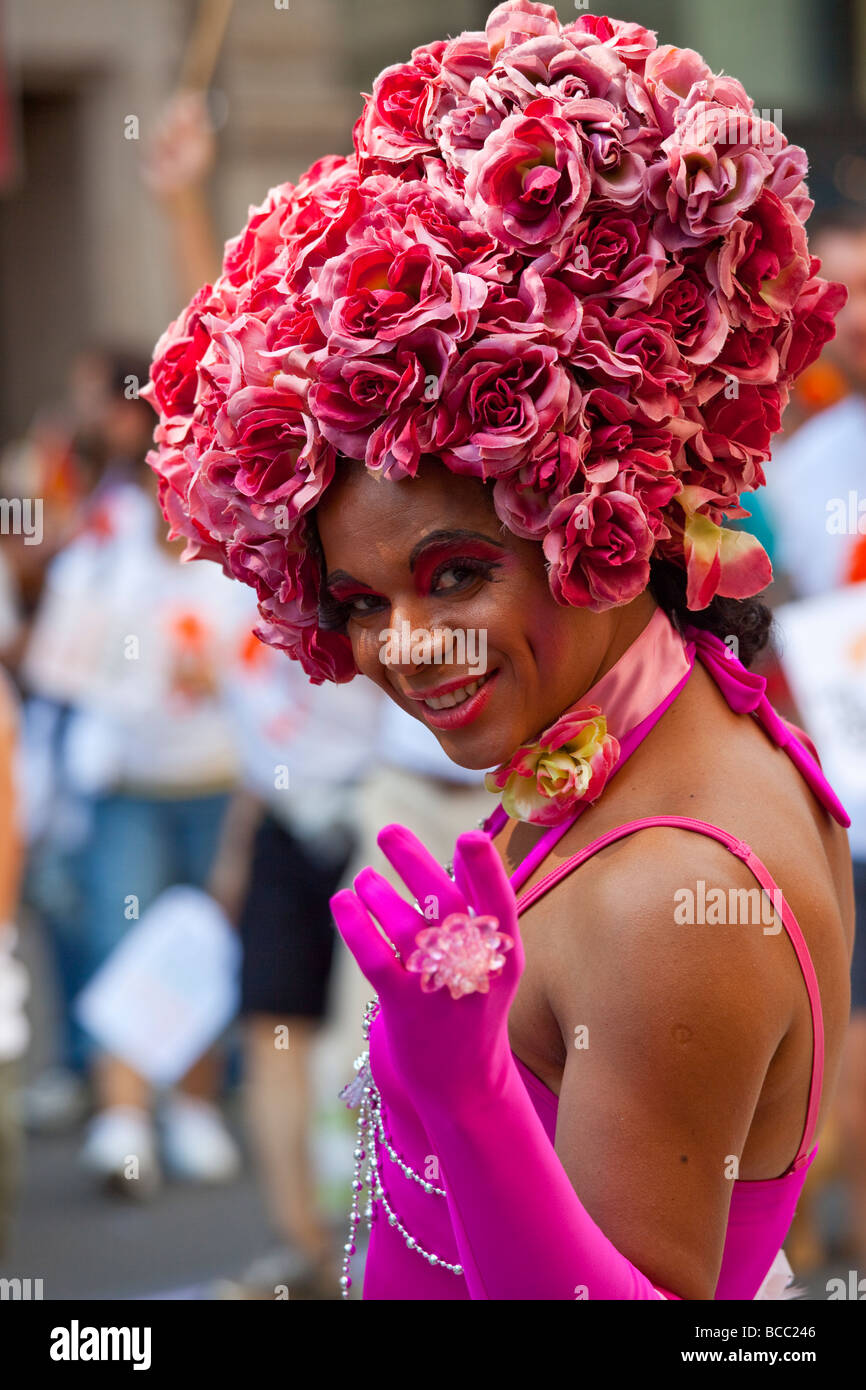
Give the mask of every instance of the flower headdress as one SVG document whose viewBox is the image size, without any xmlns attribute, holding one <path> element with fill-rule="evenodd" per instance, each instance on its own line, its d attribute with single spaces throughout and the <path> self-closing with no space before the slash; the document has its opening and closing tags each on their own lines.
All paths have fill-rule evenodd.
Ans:
<svg viewBox="0 0 866 1390">
<path fill-rule="evenodd" d="M 188 537 L 187 557 L 210 557 L 257 590 L 264 640 L 289 651 L 315 682 L 350 680 L 356 672 L 348 637 L 318 624 L 319 566 L 309 520 L 342 455 L 394 479 L 411 477 L 433 455 L 454 472 L 491 481 L 495 512 L 514 534 L 542 542 L 556 601 L 600 610 L 630 601 L 646 587 L 653 554 L 685 566 L 689 608 L 703 608 L 715 594 L 747 598 L 770 582 L 770 563 L 756 539 L 722 524 L 744 514 L 739 495 L 759 485 L 792 383 L 832 336 L 845 288 L 821 279 L 803 227 L 813 207 L 805 182 L 807 155 L 757 114 L 739 81 L 713 72 L 695 51 L 662 45 L 641 25 L 585 14 L 564 26 L 550 5 L 513 0 L 494 9 L 485 29 L 421 47 L 377 77 L 354 131 L 354 155 L 324 157 L 295 183 L 276 187 L 226 249 L 221 275 L 198 293 L 157 344 L 147 396 L 160 415 L 150 462 L 160 475 L 160 503 L 175 532 Z"/>
</svg>

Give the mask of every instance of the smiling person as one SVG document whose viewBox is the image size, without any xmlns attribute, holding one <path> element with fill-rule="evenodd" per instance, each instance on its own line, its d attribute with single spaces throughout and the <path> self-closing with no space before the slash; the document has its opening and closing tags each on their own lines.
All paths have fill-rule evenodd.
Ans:
<svg viewBox="0 0 866 1390">
<path fill-rule="evenodd" d="M 404 826 L 386 825 L 378 842 L 409 894 L 368 867 L 331 900 L 336 923 L 376 994 L 364 1017 L 369 1050 L 343 1095 L 360 1110 L 344 1293 L 364 1214 L 372 1227 L 363 1291 L 366 1299 L 725 1299 L 783 1297 L 792 1277 L 782 1247 L 836 1079 L 847 1014 L 854 909 L 845 816 L 806 738 L 777 717 L 748 663 L 768 640 L 769 613 L 755 598 L 772 577 L 755 539 L 726 527 L 743 491 L 759 486 L 791 384 L 831 335 L 845 289 L 821 279 L 806 242 L 806 154 L 757 117 L 742 86 L 637 24 L 586 14 L 563 26 L 551 6 L 513 0 L 492 12 L 485 30 L 423 47 L 378 77 L 355 130 L 355 154 L 321 159 L 297 184 L 276 187 L 227 249 L 218 281 L 202 289 L 157 345 L 148 395 L 160 415 L 153 454 L 164 512 L 192 556 L 213 557 L 258 592 L 263 637 L 299 661 L 313 682 L 367 679 L 432 732 L 457 767 L 482 770 L 502 801 L 479 829 L 456 825 L 453 866 L 443 867 Z M 446 631 L 464 635 L 440 662 L 436 640 Z"/>
</svg>

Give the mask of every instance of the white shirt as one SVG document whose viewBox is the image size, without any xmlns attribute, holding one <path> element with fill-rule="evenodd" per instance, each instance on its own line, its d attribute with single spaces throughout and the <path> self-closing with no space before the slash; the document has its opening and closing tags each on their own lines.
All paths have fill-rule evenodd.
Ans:
<svg viewBox="0 0 866 1390">
<path fill-rule="evenodd" d="M 767 508 L 775 535 L 777 561 L 789 576 L 797 599 L 819 598 L 845 586 L 853 548 L 862 537 L 855 528 L 842 533 L 830 523 L 833 513 L 850 513 L 850 494 L 854 494 L 855 518 L 857 502 L 866 498 L 866 399 L 854 393 L 805 422 L 789 441 L 774 450 L 772 463 L 767 469 Z M 848 838 L 855 858 L 866 860 L 866 796 L 845 786 L 845 775 L 834 775 L 834 751 L 831 746 L 825 769 L 852 820 Z M 799 690 L 803 684 L 794 671 L 789 677 Z M 780 617 L 784 645 L 784 609 Z"/>
<path fill-rule="evenodd" d="M 444 751 L 430 728 L 407 713 L 389 698 L 384 709 L 379 731 L 379 743 L 382 760 L 413 773 L 483 787 L 484 770 L 464 768 L 452 761 Z"/>
<path fill-rule="evenodd" d="M 852 394 L 803 424 L 790 440 L 774 448 L 772 462 L 767 468 L 766 504 L 775 534 L 779 564 L 788 573 L 798 598 L 826 593 L 843 583 L 857 534 L 837 534 L 828 522 L 839 503 L 847 512 L 850 492 L 866 499 L 866 398 Z"/>
</svg>

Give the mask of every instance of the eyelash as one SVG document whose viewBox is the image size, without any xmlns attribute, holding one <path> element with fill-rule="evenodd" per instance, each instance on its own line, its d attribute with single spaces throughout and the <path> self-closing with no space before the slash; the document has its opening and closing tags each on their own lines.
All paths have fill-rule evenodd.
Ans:
<svg viewBox="0 0 866 1390">
<path fill-rule="evenodd" d="M 375 594 L 359 595 L 357 599 L 347 599 L 341 600 L 326 592 L 320 599 L 319 608 L 319 624 L 323 629 L 340 631 L 352 617 L 364 617 L 374 612 L 373 607 L 356 612 L 353 605 L 366 598 L 377 598 Z M 489 582 L 497 582 L 493 577 L 493 572 L 502 562 L 475 557 L 451 558 L 439 566 L 432 577 L 431 589 L 441 576 L 451 570 L 466 570 L 474 577 L 481 576 Z M 461 586 L 459 582 L 448 591 L 456 592 Z"/>
</svg>

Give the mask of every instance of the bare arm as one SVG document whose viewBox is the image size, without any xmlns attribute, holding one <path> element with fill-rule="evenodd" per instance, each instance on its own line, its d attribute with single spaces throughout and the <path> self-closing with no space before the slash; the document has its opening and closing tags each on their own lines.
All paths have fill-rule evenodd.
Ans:
<svg viewBox="0 0 866 1390">
<path fill-rule="evenodd" d="M 654 1282 L 686 1299 L 713 1299 L 721 1263 L 732 1187 L 770 1061 L 791 1022 L 791 953 L 786 935 L 765 935 L 760 924 L 691 924 L 675 921 L 676 892 L 703 880 L 707 887 L 754 889 L 756 883 L 743 864 L 718 846 L 681 830 L 644 831 L 588 872 L 564 883 L 581 925 L 558 934 L 558 967 L 548 989 L 567 1052 L 558 1111 L 556 1150 L 584 1206 L 615 1246 Z"/>
</svg>

